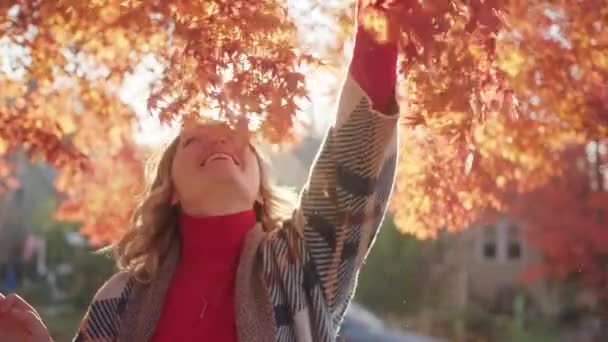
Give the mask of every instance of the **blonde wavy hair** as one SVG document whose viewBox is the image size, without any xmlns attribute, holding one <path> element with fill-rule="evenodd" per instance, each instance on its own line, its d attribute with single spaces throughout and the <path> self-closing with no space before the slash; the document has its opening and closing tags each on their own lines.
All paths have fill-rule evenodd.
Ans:
<svg viewBox="0 0 608 342">
<path fill-rule="evenodd" d="M 146 283 L 151 281 L 156 275 L 159 267 L 174 241 L 179 238 L 178 225 L 179 205 L 172 203 L 174 188 L 171 172 L 172 165 L 179 143 L 179 135 L 159 154 L 153 155 L 146 164 L 146 187 L 137 206 L 134 211 L 129 229 L 123 235 L 120 240 L 109 248 L 113 253 L 119 269 L 131 273 L 138 281 Z M 268 161 L 252 143 L 252 149 L 258 161 L 261 180 L 260 185 L 260 192 L 263 202 L 254 204 L 257 220 L 262 226 L 265 231 L 273 231 L 281 228 L 283 222 L 291 216 L 295 207 L 296 199 L 295 192 L 287 188 L 280 187 L 273 182 L 270 176 L 270 165 Z"/>
</svg>

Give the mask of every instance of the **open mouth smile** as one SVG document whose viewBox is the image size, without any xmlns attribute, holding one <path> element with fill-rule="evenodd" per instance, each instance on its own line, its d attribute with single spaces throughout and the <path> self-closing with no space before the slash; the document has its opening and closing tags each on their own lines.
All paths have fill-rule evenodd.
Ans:
<svg viewBox="0 0 608 342">
<path fill-rule="evenodd" d="M 232 155 L 228 153 L 222 152 L 215 152 L 217 153 L 213 153 L 205 158 L 200 164 L 200 166 L 204 166 L 208 163 L 213 161 L 222 160 L 231 160 L 234 164 L 238 166 L 240 164 L 236 158 Z"/>
</svg>

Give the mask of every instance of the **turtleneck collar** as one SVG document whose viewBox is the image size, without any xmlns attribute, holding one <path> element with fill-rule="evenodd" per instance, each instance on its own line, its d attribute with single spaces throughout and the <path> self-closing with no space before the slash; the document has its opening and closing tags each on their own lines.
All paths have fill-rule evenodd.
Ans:
<svg viewBox="0 0 608 342">
<path fill-rule="evenodd" d="M 256 218 L 254 210 L 249 210 L 232 214 L 216 216 L 195 217 L 182 213 L 180 219 L 181 254 L 180 263 L 192 264 L 209 263 L 216 263 L 228 265 L 238 264 L 241 248 L 247 233 L 252 229 L 256 222 Z"/>
</svg>

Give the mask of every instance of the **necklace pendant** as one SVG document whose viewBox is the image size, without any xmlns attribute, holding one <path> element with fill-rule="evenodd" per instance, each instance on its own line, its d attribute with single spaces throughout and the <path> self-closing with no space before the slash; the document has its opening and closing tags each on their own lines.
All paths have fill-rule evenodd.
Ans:
<svg viewBox="0 0 608 342">
<path fill-rule="evenodd" d="M 207 310 L 208 306 L 208 302 L 203 297 L 203 306 L 199 316 L 200 319 L 203 319 Z"/>
</svg>

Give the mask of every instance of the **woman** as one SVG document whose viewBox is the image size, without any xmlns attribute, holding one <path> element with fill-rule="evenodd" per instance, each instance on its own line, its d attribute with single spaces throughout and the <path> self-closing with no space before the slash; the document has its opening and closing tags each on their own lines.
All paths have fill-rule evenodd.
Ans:
<svg viewBox="0 0 608 342">
<path fill-rule="evenodd" d="M 120 270 L 96 293 L 74 341 L 334 341 L 356 285 L 357 275 L 381 223 L 392 187 L 397 155 L 397 109 L 394 98 L 397 56 L 396 42 L 377 44 L 365 29 L 358 27 L 353 57 L 340 97 L 335 124 L 330 128 L 296 208 L 285 211 L 290 203 L 268 180 L 266 168 L 252 144 L 227 127 L 220 125 L 192 125 L 185 127 L 178 138 L 166 149 L 155 170 L 155 177 L 135 213 L 131 228 L 113 248 Z M 47 331 L 35 310 L 17 295 L 0 299 L 0 322 L 18 322 L 19 329 L 5 327 L 5 331 L 28 341 L 50 341 Z"/>
</svg>

